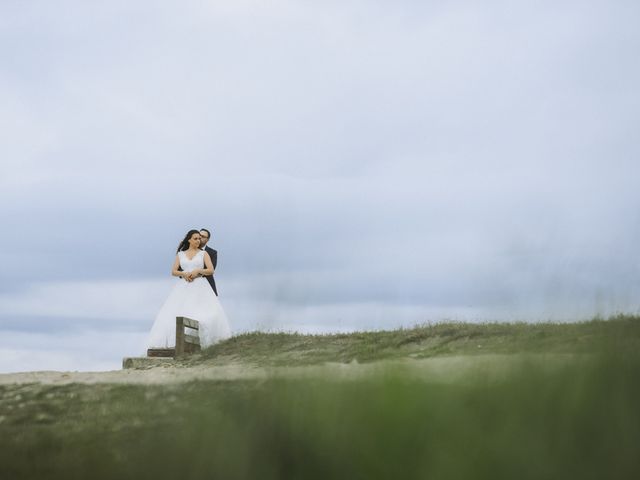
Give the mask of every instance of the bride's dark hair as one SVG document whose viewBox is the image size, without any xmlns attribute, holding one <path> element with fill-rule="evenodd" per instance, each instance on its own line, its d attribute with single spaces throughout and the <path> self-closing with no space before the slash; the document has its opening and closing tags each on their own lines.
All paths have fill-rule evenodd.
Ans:
<svg viewBox="0 0 640 480">
<path fill-rule="evenodd" d="M 180 243 L 177 249 L 177 253 L 181 251 L 186 251 L 189 247 L 189 240 L 193 235 L 194 234 L 199 234 L 199 230 L 198 230 L 193 229 L 188 231 L 188 232 L 184 238 Z"/>
</svg>

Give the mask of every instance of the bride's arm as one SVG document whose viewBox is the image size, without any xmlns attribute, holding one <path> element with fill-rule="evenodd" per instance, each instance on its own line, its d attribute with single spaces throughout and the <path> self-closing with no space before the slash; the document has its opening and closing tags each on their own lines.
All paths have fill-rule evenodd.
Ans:
<svg viewBox="0 0 640 480">
<path fill-rule="evenodd" d="M 205 268 L 198 271 L 198 275 L 205 276 L 211 275 L 215 272 L 214 271 L 210 257 L 208 253 L 204 251 L 204 258 Z"/>
<path fill-rule="evenodd" d="M 172 267 L 172 276 L 183 277 L 187 274 L 183 271 L 177 269 L 180 267 L 180 263 L 179 258 L 176 254 L 176 257 Z"/>
</svg>

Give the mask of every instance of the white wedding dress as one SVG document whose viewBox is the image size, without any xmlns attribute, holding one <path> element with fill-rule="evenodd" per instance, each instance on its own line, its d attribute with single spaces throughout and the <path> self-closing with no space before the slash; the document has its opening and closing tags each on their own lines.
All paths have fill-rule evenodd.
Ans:
<svg viewBox="0 0 640 480">
<path fill-rule="evenodd" d="M 197 277 L 190 283 L 179 277 L 176 284 L 158 313 L 151 329 L 147 343 L 147 348 L 175 348 L 176 317 L 182 316 L 199 321 L 199 334 L 201 347 L 205 348 L 231 336 L 231 332 L 227 317 L 218 299 L 205 277 Z M 188 272 L 198 268 L 204 268 L 204 251 L 200 251 L 190 260 L 182 250 L 178 254 L 180 265 L 183 271 Z"/>
</svg>

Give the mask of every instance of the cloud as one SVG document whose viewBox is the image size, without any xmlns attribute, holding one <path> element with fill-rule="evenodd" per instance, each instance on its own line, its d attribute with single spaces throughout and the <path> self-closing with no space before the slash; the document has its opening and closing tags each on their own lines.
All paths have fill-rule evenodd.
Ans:
<svg viewBox="0 0 640 480">
<path fill-rule="evenodd" d="M 68 333 L 82 327 L 102 332 L 144 327 L 161 303 L 177 243 L 189 228 L 210 227 L 221 258 L 217 274 L 223 297 L 238 328 L 358 328 L 382 311 L 388 328 L 425 318 L 569 318 L 619 310 L 636 311 L 640 282 L 640 201 L 636 193 L 639 174 L 640 68 L 634 58 L 640 39 L 634 20 L 640 7 L 632 2 L 492 3 L 347 1 L 315 3 L 280 0 L 272 2 L 113 2 L 97 5 L 69 0 L 62 2 L 3 3 L 0 7 L 0 146 L 0 217 L 3 227 L 0 246 L 0 322 L 19 316 L 30 333 L 50 331 L 52 323 Z"/>
<path fill-rule="evenodd" d="M 150 318 L 153 312 L 150 308 L 155 305 L 158 310 L 171 287 L 171 280 L 124 280 L 119 281 L 65 282 L 35 283 L 23 291 L 0 295 L 0 309 L 6 317 L 31 316 L 74 319 L 78 318 L 88 322 L 96 321 L 105 322 L 119 322 L 135 319 Z"/>
<path fill-rule="evenodd" d="M 100 331 L 76 333 L 66 332 L 55 334 L 30 333 L 0 329 L 0 373 L 52 370 L 100 371 L 121 369 L 123 357 L 141 355 L 144 351 L 144 334 L 137 333 L 109 332 Z"/>
</svg>

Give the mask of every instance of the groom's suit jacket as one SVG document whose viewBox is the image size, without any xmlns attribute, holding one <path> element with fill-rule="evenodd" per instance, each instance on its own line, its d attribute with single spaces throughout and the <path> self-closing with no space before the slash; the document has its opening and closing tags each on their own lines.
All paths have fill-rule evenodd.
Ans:
<svg viewBox="0 0 640 480">
<path fill-rule="evenodd" d="M 217 264 L 217 251 L 205 245 L 205 250 L 209 255 L 211 259 L 214 270 L 214 274 Z M 216 295 L 217 297 L 218 293 L 216 287 L 215 280 L 212 274 L 208 276 L 205 276 L 211 287 Z"/>
</svg>

